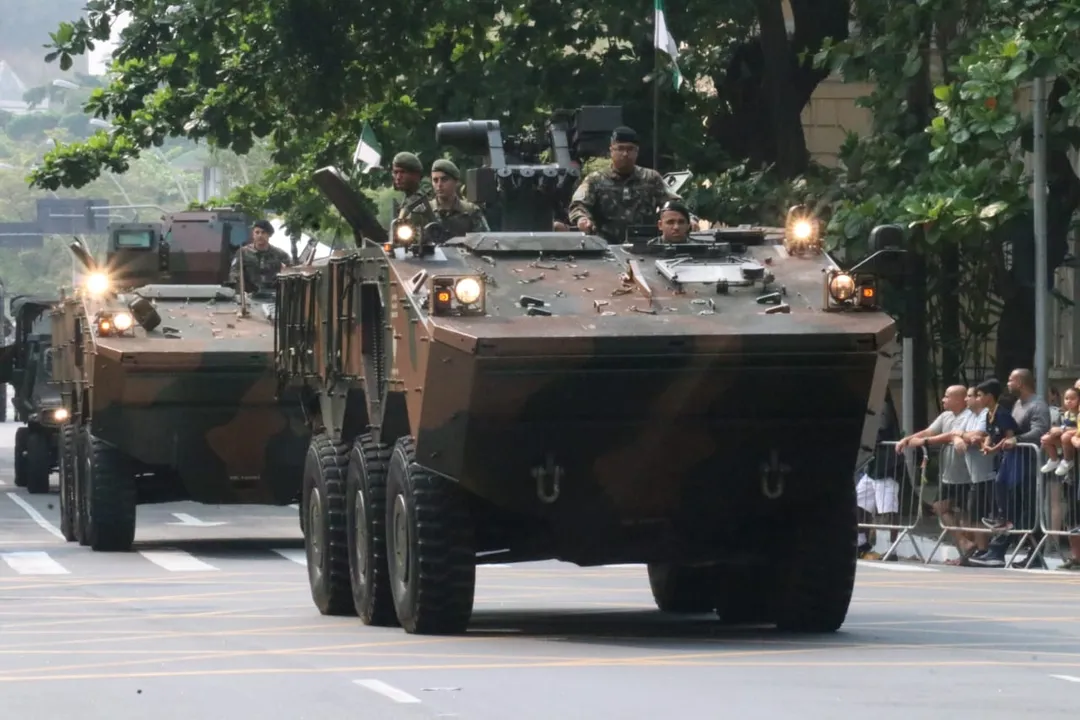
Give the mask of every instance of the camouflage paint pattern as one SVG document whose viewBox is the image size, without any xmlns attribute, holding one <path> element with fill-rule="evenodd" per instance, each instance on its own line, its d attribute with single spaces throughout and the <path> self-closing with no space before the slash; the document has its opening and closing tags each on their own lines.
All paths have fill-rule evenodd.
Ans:
<svg viewBox="0 0 1080 720">
<path fill-rule="evenodd" d="M 205 504 L 251 503 L 288 504 L 299 495 L 304 454 L 309 438 L 298 402 L 279 402 L 273 366 L 273 300 L 249 302 L 247 317 L 242 316 L 235 291 L 222 286 L 235 245 L 207 213 L 178 213 L 167 220 L 170 268 L 157 281 L 138 286 L 138 294 L 154 303 L 162 322 L 149 333 L 136 323 L 129 336 L 99 335 L 93 321 L 100 311 L 127 311 L 127 297 L 95 296 L 83 288 L 64 298 L 53 313 L 54 373 L 73 421 L 142 464 L 142 468 L 173 484 L 169 499 L 188 498 Z M 177 279 L 203 281 L 195 284 L 177 283 Z"/>
<path fill-rule="evenodd" d="M 793 256 L 778 243 L 750 247 L 742 254 L 767 265 L 786 290 L 790 314 L 767 314 L 753 292 L 677 291 L 654 270 L 654 260 L 575 231 L 559 233 L 496 233 L 452 240 L 423 261 L 383 246 L 385 235 L 358 232 L 359 250 L 285 272 L 279 279 L 278 369 L 287 384 L 318 390 L 323 422 L 335 441 L 347 441 L 368 427 L 386 445 L 405 434 L 417 438 L 416 461 L 504 511 L 543 520 L 561 547 L 561 557 L 577 562 L 623 547 L 638 530 L 647 548 L 653 529 L 678 527 L 678 538 L 696 547 L 715 547 L 749 524 L 759 531 L 766 511 L 774 518 L 776 504 L 764 497 L 763 483 L 773 470 L 786 478 L 782 506 L 793 512 L 838 483 L 851 483 L 856 463 L 871 451 L 894 349 L 895 323 L 883 312 L 824 313 L 825 268 L 835 267 L 826 254 Z M 468 317 L 432 316 L 411 290 L 430 275 L 466 275 L 485 279 L 486 315 Z M 324 169 L 316 180 L 346 218 L 358 217 L 361 200 L 348 201 L 342 180 Z M 550 316 L 530 316 L 520 301 L 524 295 L 543 302 Z M 562 488 L 556 502 L 540 500 L 556 475 Z"/>
</svg>

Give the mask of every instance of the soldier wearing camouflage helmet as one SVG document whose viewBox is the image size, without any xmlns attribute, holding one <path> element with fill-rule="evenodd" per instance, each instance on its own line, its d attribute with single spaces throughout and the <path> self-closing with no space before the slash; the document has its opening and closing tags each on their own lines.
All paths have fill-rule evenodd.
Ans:
<svg viewBox="0 0 1080 720">
<path fill-rule="evenodd" d="M 288 253 L 271 245 L 269 241 L 274 232 L 274 228 L 268 220 L 260 219 L 253 224 L 251 243 L 238 249 L 231 263 L 228 284 L 239 290 L 240 256 L 243 252 L 245 292 L 252 292 L 262 288 L 272 287 L 278 274 L 284 267 L 292 265 L 292 260 Z"/>
<path fill-rule="evenodd" d="M 437 222 L 449 233 L 449 237 L 458 237 L 468 233 L 489 231 L 490 227 L 481 209 L 476 205 L 459 196 L 460 172 L 455 164 L 445 158 L 433 162 L 431 173 L 431 180 L 434 191 L 434 197 L 428 201 L 424 208 L 413 213 L 411 219 L 413 223 L 422 226 L 432 222 Z"/>
<path fill-rule="evenodd" d="M 584 178 L 572 197 L 569 213 L 570 222 L 583 232 L 590 233 L 595 232 L 610 242 L 624 242 L 628 226 L 653 224 L 656 220 L 658 207 L 668 200 L 682 200 L 679 196 L 669 189 L 658 171 L 636 166 L 639 148 L 636 132 L 627 126 L 614 129 L 611 139 L 611 167 L 605 170 L 592 172 Z"/>
<path fill-rule="evenodd" d="M 391 171 L 393 189 L 404 193 L 405 197 L 393 213 L 397 217 L 403 217 L 409 214 L 417 207 L 425 203 L 428 198 L 420 189 L 423 167 L 422 163 L 416 155 L 410 152 L 399 152 L 393 157 Z"/>
</svg>

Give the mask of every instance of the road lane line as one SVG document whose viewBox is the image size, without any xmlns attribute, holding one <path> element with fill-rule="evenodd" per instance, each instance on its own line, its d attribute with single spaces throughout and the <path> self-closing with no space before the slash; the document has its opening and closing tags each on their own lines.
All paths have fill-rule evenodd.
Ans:
<svg viewBox="0 0 1080 720">
<path fill-rule="evenodd" d="M 178 550 L 159 550 L 157 551 L 142 551 L 138 553 L 151 562 L 171 572 L 192 572 L 217 571 L 217 568 L 196 558 L 188 553 Z"/>
<path fill-rule="evenodd" d="M 24 552 L 8 552 L 0 553 L 0 557 L 8 566 L 21 575 L 56 575 L 69 574 L 68 570 L 50 557 L 47 552 L 37 551 L 28 551 Z"/>
<path fill-rule="evenodd" d="M 935 573 L 940 572 L 938 568 L 933 568 L 917 565 L 882 562 L 878 561 L 858 560 L 858 566 L 874 569 L 902 572 L 926 572 Z"/>
<path fill-rule="evenodd" d="M 354 684 L 364 687 L 399 703 L 421 703 L 419 699 L 405 692 L 383 682 L 375 679 L 366 679 L 362 680 L 355 680 Z"/>
<path fill-rule="evenodd" d="M 34 522 L 44 529 L 63 541 L 64 537 L 60 530 L 52 524 L 33 507 L 15 493 L 8 492 L 7 495 L 11 500 L 25 511 Z"/>
<path fill-rule="evenodd" d="M 272 551 L 290 561 L 291 561 L 303 566 L 307 567 L 306 553 L 304 550 L 296 549 L 275 549 Z"/>
<path fill-rule="evenodd" d="M 1067 675 L 1049 675 L 1053 678 L 1075 683 L 1080 683 L 1080 677 L 1073 676 Z"/>
</svg>

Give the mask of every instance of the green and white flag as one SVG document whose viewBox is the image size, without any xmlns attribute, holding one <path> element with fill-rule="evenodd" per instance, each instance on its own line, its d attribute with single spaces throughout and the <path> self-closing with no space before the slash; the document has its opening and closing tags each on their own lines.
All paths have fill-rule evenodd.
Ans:
<svg viewBox="0 0 1080 720">
<path fill-rule="evenodd" d="M 354 163 L 362 166 L 361 173 L 367 173 L 376 168 L 380 167 L 381 153 L 381 148 L 369 124 L 366 120 L 363 125 L 360 139 L 352 158 Z"/>
<path fill-rule="evenodd" d="M 682 78 L 677 62 L 678 56 L 678 49 L 675 41 L 668 30 L 665 16 L 663 0 L 655 0 L 654 36 L 656 49 L 665 53 L 672 59 L 674 85 L 677 90 L 681 86 Z"/>
</svg>

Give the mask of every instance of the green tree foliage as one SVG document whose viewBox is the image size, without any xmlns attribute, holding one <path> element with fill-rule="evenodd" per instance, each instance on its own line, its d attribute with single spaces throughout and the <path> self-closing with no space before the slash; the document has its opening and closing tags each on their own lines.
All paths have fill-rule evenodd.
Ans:
<svg viewBox="0 0 1080 720">
<path fill-rule="evenodd" d="M 115 123 L 119 130 L 56 150 L 33 178 L 40 188 L 81 187 L 105 168 L 121 173 L 141 150 L 180 135 L 245 154 L 263 137 L 271 140 L 273 168 L 237 199 L 304 215 L 323 208 L 309 181 L 312 171 L 324 164 L 347 165 L 363 122 L 370 120 L 388 156 L 398 149 L 418 150 L 428 162 L 446 151 L 434 145 L 434 123 L 447 119 L 496 118 L 514 132 L 555 108 L 607 103 L 623 104 L 627 121 L 648 138 L 651 130 L 653 52 L 652 1 L 518 0 L 449 0 L 439 3 L 377 0 L 361 3 L 301 0 L 90 0 L 88 19 L 59 26 L 50 58 L 63 66 L 107 36 L 114 17 L 125 11 L 133 15 L 115 57 L 113 81 L 89 99 L 88 110 Z M 730 159 L 775 164 L 787 177 L 805 170 L 808 161 L 798 113 L 826 72 L 813 66 L 812 56 L 827 36 L 846 37 L 848 0 L 792 0 L 797 30 L 788 38 L 779 0 L 689 0 L 667 11 L 674 38 L 689 45 L 679 63 L 691 86 L 676 94 L 664 73 L 664 150 L 670 164 L 708 172 Z"/>
<path fill-rule="evenodd" d="M 874 132 L 868 137 L 850 137 L 840 153 L 844 168 L 829 229 L 834 244 L 858 249 L 875 223 L 900 221 L 910 227 L 912 248 L 927 259 L 929 350 L 935 352 L 944 382 L 979 380 L 992 369 L 1000 375 L 1012 367 L 1031 365 L 1033 354 L 1033 244 L 1029 170 L 1025 168 L 1023 151 L 1031 149 L 1030 81 L 1038 75 L 1051 76 L 1049 188 L 1050 268 L 1058 267 L 1066 255 L 1067 232 L 1080 200 L 1080 185 L 1065 152 L 1075 146 L 1080 70 L 1080 3 L 1075 1 L 1021 0 L 858 0 L 853 6 L 860 33 L 845 42 L 832 44 L 819 54 L 819 63 L 830 63 L 848 79 L 874 82 L 875 90 L 864 102 L 874 113 Z M 995 329 L 999 341 L 995 351 L 986 344 Z"/>
</svg>

